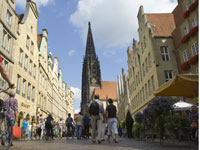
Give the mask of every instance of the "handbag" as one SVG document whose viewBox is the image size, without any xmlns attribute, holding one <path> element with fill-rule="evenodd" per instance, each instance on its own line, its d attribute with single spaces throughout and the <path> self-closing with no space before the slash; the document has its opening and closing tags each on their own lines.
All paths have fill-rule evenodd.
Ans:
<svg viewBox="0 0 200 150">
<path fill-rule="evenodd" d="M 13 129 L 13 138 L 20 139 L 21 139 L 21 128 L 16 126 L 14 126 Z"/>
</svg>

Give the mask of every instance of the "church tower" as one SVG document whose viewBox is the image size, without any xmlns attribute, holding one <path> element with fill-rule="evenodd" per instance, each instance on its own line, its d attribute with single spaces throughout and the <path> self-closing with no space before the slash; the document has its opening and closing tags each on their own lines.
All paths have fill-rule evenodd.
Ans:
<svg viewBox="0 0 200 150">
<path fill-rule="evenodd" d="M 84 57 L 82 71 L 82 83 L 81 102 L 81 111 L 84 115 L 86 113 L 88 108 L 88 104 L 92 98 L 92 93 L 95 87 L 101 87 L 101 74 L 99 61 L 97 56 L 96 55 L 93 39 L 92 34 L 90 22 L 88 24 L 88 31 L 86 47 L 85 55 Z"/>
</svg>

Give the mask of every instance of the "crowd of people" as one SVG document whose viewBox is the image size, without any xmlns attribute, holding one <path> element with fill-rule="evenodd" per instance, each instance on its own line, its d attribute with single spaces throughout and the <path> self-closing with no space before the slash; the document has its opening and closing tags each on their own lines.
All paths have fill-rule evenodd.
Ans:
<svg viewBox="0 0 200 150">
<path fill-rule="evenodd" d="M 48 140 L 49 138 L 54 139 L 52 138 L 57 138 L 61 139 L 64 137 L 68 138 L 67 139 L 76 137 L 77 140 L 86 139 L 90 139 L 91 136 L 91 138 L 93 143 L 99 143 L 99 144 L 103 141 L 107 140 L 109 143 L 112 136 L 114 142 L 118 143 L 118 129 L 117 110 L 115 105 L 113 105 L 113 101 L 112 99 L 108 99 L 109 104 L 105 110 L 102 103 L 99 99 L 99 95 L 95 95 L 95 99 L 91 101 L 91 102 L 88 107 L 88 113 L 84 116 L 80 111 L 78 116 L 77 117 L 73 119 L 70 113 L 69 112 L 68 116 L 65 121 L 61 119 L 60 120 L 56 122 L 53 118 L 51 114 L 49 114 L 47 118 L 39 121 L 39 123 L 35 124 L 33 124 L 29 123 L 24 117 L 22 124 L 22 139 L 24 140 L 39 139 L 44 139 Z M 105 135 L 107 134 L 107 138 L 105 138 L 106 136 Z"/>
</svg>

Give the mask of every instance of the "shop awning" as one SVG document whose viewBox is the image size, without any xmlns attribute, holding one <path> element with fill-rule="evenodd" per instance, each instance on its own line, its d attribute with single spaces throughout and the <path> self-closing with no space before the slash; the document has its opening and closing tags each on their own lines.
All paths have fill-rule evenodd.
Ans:
<svg viewBox="0 0 200 150">
<path fill-rule="evenodd" d="M 154 95 L 157 96 L 192 96 L 197 97 L 198 95 L 198 75 L 192 74 L 181 74 L 174 76 L 172 79 L 163 84 L 157 89 L 154 91 Z"/>
</svg>

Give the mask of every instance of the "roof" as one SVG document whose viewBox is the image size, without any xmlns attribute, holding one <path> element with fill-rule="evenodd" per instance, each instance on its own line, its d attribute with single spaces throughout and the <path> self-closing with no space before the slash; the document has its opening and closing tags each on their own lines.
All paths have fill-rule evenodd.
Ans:
<svg viewBox="0 0 200 150">
<path fill-rule="evenodd" d="M 39 48 L 42 40 L 42 34 L 38 34 L 37 39 L 37 43 Z"/>
<path fill-rule="evenodd" d="M 153 36 L 164 37 L 168 37 L 172 36 L 172 33 L 173 31 L 176 27 L 173 14 L 171 13 L 161 13 L 157 14 L 146 14 L 147 21 L 150 23 L 150 28 L 151 28 L 153 32 Z"/>
<path fill-rule="evenodd" d="M 102 81 L 101 84 L 101 88 L 95 88 L 94 93 L 94 95 L 97 94 L 99 95 L 99 99 L 101 100 L 105 100 L 109 98 L 114 99 L 112 100 L 117 100 L 117 82 L 106 81 Z"/>
</svg>

